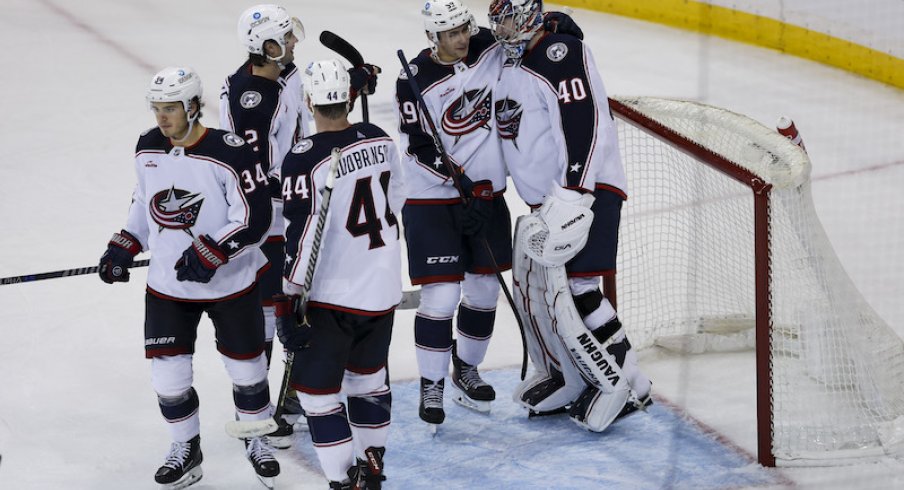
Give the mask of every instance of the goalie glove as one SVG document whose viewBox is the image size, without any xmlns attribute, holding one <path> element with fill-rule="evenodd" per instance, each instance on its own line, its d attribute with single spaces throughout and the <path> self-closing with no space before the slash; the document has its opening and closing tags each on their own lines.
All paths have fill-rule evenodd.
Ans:
<svg viewBox="0 0 904 490">
<path fill-rule="evenodd" d="M 594 215 L 590 209 L 595 199 L 591 194 L 583 194 L 556 186 L 538 210 L 525 218 L 524 231 L 518 238 L 526 255 L 544 266 L 555 267 L 563 265 L 580 252 L 586 244 Z"/>
<path fill-rule="evenodd" d="M 350 103 L 350 111 L 354 106 L 354 104 L 359 95 L 373 95 L 376 89 L 378 76 L 381 70 L 378 66 L 366 63 L 349 69 L 350 89 L 349 99 Z"/>
<path fill-rule="evenodd" d="M 128 282 L 130 277 L 129 269 L 135 256 L 141 251 L 142 247 L 138 239 L 128 232 L 123 230 L 119 233 L 115 233 L 109 242 L 107 250 L 100 259 L 98 270 L 100 278 L 106 283 L 111 284 L 115 282 Z"/>
<path fill-rule="evenodd" d="M 545 12 L 543 15 L 543 25 L 545 30 L 550 32 L 569 35 L 581 40 L 585 39 L 582 30 L 571 16 L 563 12 Z"/>
<path fill-rule="evenodd" d="M 190 247 L 185 250 L 182 256 L 176 263 L 174 268 L 177 272 L 177 280 L 205 283 L 209 282 L 215 273 L 217 268 L 227 263 L 229 259 L 227 253 L 211 238 L 207 235 L 202 235 L 195 239 Z"/>
<path fill-rule="evenodd" d="M 300 296 L 296 295 L 287 296 L 283 294 L 273 296 L 275 311 L 277 334 L 280 341 L 286 350 L 297 352 L 307 347 L 311 337 L 312 330 L 303 311 L 300 302 Z"/>
</svg>

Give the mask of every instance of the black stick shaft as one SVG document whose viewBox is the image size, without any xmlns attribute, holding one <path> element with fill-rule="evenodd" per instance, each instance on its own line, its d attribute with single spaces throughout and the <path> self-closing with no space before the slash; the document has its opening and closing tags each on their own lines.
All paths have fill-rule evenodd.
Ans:
<svg viewBox="0 0 904 490">
<path fill-rule="evenodd" d="M 402 50 L 398 50 L 397 54 L 405 72 L 410 87 L 419 104 L 431 131 L 436 148 L 444 165 L 447 169 L 454 185 L 465 204 L 471 199 L 465 193 L 461 185 L 459 173 L 450 160 L 442 142 L 439 133 L 422 95 L 419 87 L 410 69 L 406 58 Z M 528 358 L 526 345 L 525 328 L 521 319 L 513 298 L 505 282 L 487 239 L 484 236 L 481 240 L 489 258 L 496 277 L 517 321 L 522 342 L 522 356 L 521 379 L 525 379 L 526 375 Z"/>
<path fill-rule="evenodd" d="M 56 271 L 0 278 L 0 286 L 5 285 L 16 284 L 41 280 L 82 275 L 93 274 L 98 272 L 100 266 L 90 266 Z M 132 262 L 131 268 L 149 266 L 150 259 L 145 259 Z"/>
</svg>

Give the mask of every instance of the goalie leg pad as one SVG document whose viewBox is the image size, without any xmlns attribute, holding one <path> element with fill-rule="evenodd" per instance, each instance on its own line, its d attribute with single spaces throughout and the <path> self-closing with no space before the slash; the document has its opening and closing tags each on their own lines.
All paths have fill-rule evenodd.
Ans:
<svg viewBox="0 0 904 490">
<path fill-rule="evenodd" d="M 588 386 L 569 409 L 569 416 L 576 424 L 593 432 L 601 432 L 620 416 L 625 407 L 631 390 L 625 389 L 609 393 L 605 393 L 595 386 Z"/>
<path fill-rule="evenodd" d="M 538 374 L 521 382 L 515 391 L 513 399 L 516 403 L 527 408 L 533 412 L 541 413 L 555 411 L 564 407 L 576 399 L 585 385 L 581 382 L 568 384 L 562 374 L 553 368 L 549 375 Z"/>
<path fill-rule="evenodd" d="M 557 322 L 556 326 L 557 332 L 575 364 L 589 384 L 596 386 L 605 394 L 629 390 L 628 382 L 616 358 L 607 349 L 612 342 L 613 335 L 601 343 L 594 334 L 586 328 L 568 287 L 564 267 L 546 268 L 547 284 L 551 291 L 556 291 L 555 297 L 550 298 L 553 305 Z"/>
</svg>

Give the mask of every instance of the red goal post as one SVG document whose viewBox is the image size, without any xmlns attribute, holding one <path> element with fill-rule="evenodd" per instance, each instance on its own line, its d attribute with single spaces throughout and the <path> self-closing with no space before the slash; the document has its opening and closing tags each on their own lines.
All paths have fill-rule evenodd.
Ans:
<svg viewBox="0 0 904 490">
<path fill-rule="evenodd" d="M 810 161 L 805 152 L 780 134 L 744 116 L 726 110 L 694 102 L 647 97 L 613 98 L 608 101 L 619 125 L 619 143 L 628 176 L 628 193 L 620 233 L 618 274 L 619 314 L 634 344 L 641 348 L 658 345 L 687 353 L 756 347 L 758 459 L 763 466 L 835 464 L 904 453 L 904 343 L 863 299 L 837 259 L 817 217 L 810 194 Z M 614 281 L 606 283 L 606 295 L 615 300 Z"/>
</svg>

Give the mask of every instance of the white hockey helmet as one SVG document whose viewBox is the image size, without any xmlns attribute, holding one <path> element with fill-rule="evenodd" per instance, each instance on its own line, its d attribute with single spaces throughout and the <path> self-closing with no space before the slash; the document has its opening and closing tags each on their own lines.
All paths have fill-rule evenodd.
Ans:
<svg viewBox="0 0 904 490">
<path fill-rule="evenodd" d="M 523 54 L 529 41 L 543 27 L 543 13 L 542 0 L 493 0 L 489 8 L 489 22 L 495 38 L 502 44 L 507 57 L 518 60 Z"/>
<path fill-rule="evenodd" d="M 305 94 L 310 100 L 312 106 L 329 105 L 350 101 L 350 79 L 348 71 L 338 59 L 328 59 L 310 63 L 305 71 L 304 88 Z"/>
<path fill-rule="evenodd" d="M 149 105 L 154 102 L 182 102 L 186 114 L 190 114 L 191 100 L 198 99 L 199 107 L 202 95 L 202 84 L 200 78 L 193 68 L 187 67 L 166 67 L 153 76 L 146 97 Z M 193 121 L 197 117 L 198 112 L 188 118 Z"/>
<path fill-rule="evenodd" d="M 296 17 L 290 17 L 286 9 L 280 6 L 271 4 L 263 4 L 254 6 L 246 10 L 240 15 L 238 25 L 238 34 L 240 41 L 245 47 L 249 53 L 265 56 L 264 47 L 265 41 L 270 40 L 278 44 L 283 52 L 280 56 L 272 59 L 279 59 L 285 55 L 286 45 L 285 39 L 287 34 L 293 31 L 299 42 L 305 38 L 304 27 Z"/>
<path fill-rule="evenodd" d="M 470 33 L 472 36 L 477 34 L 479 30 L 475 20 L 468 7 L 464 5 L 458 0 L 427 0 L 424 5 L 421 11 L 424 21 L 425 31 L 427 32 L 430 39 L 434 44 L 438 42 L 438 33 L 454 29 L 466 24 L 470 25 Z"/>
</svg>

